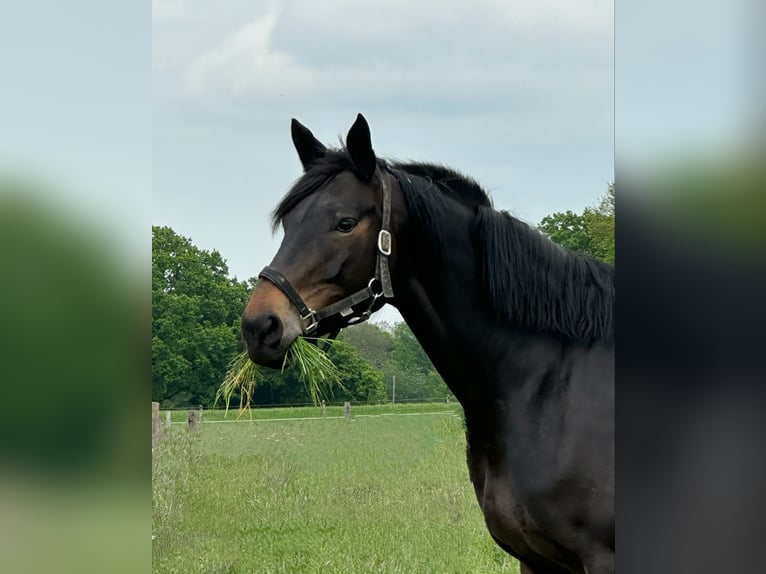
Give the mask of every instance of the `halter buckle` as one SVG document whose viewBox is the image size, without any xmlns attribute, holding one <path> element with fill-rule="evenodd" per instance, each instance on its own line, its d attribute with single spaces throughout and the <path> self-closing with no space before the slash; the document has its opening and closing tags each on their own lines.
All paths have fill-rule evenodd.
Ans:
<svg viewBox="0 0 766 574">
<path fill-rule="evenodd" d="M 380 230 L 377 243 L 379 252 L 386 256 L 391 255 L 392 249 L 392 238 L 390 232 L 384 229 Z"/>
<path fill-rule="evenodd" d="M 308 313 L 300 317 L 304 332 L 304 334 L 309 334 L 317 329 L 319 323 L 316 317 L 316 311 L 309 309 Z"/>
</svg>

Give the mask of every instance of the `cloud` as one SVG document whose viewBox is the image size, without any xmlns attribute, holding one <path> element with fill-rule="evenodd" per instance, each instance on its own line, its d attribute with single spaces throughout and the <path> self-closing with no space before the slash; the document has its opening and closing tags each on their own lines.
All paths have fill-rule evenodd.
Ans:
<svg viewBox="0 0 766 574">
<path fill-rule="evenodd" d="M 323 3 L 290 1 L 243 26 L 219 35 L 213 47 L 200 48 L 181 65 L 181 86 L 186 94 L 231 97 L 253 104 L 277 98 L 320 106 L 345 105 L 361 101 L 373 106 L 401 100 L 445 107 L 461 104 L 469 108 L 506 107 L 525 98 L 534 105 L 568 92 L 574 98 L 591 98 L 611 83 L 611 64 L 613 7 L 610 0 L 523 0 L 510 3 L 505 0 L 489 0 L 468 4 L 457 4 L 444 11 L 441 1 L 388 0 L 384 9 L 371 5 L 350 9 L 347 0 L 327 0 Z M 159 42 L 155 51 L 156 69 L 167 59 Z M 220 25 L 223 18 L 206 11 L 210 25 Z"/>
<path fill-rule="evenodd" d="M 272 40 L 273 32 L 277 17 L 275 13 L 270 13 L 243 26 L 219 45 L 191 62 L 185 70 L 183 78 L 185 87 L 193 94 L 200 94 L 223 91 L 235 96 L 275 98 L 285 94 L 310 90 L 315 82 L 314 73 L 308 67 L 303 66 L 287 53 L 274 49 Z"/>
<path fill-rule="evenodd" d="M 223 251 L 237 275 L 247 276 L 270 260 L 276 246 L 265 224 L 270 209 L 300 169 L 289 136 L 289 117 L 298 117 L 324 142 L 333 145 L 337 134 L 345 133 L 357 112 L 364 112 L 371 124 L 376 151 L 391 158 L 441 161 L 477 178 L 491 191 L 498 205 L 533 223 L 552 211 L 579 210 L 591 203 L 613 177 L 613 0 L 480 0 L 445 5 L 444 0 L 380 0 L 360 3 L 349 0 L 284 0 L 269 2 L 227 0 L 224 6 L 211 0 L 153 0 L 166 5 L 155 13 L 153 32 L 154 170 L 157 222 L 170 225 Z M 246 228 L 248 241 L 230 231 Z M 242 205 L 249 209 L 223 209 L 224 205 Z"/>
</svg>

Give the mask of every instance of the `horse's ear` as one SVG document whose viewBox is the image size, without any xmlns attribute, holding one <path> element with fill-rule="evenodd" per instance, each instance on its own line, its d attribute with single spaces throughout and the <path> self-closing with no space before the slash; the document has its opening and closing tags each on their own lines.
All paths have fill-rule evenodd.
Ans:
<svg viewBox="0 0 766 574">
<path fill-rule="evenodd" d="M 356 166 L 360 168 L 361 173 L 367 181 L 371 180 L 376 168 L 376 160 L 371 141 L 371 136 L 368 124 L 362 114 L 358 114 L 356 120 L 349 131 L 346 140 L 346 146 L 349 153 Z"/>
<path fill-rule="evenodd" d="M 324 155 L 326 150 L 325 146 L 315 138 L 311 131 L 293 118 L 291 124 L 291 133 L 293 142 L 305 171 L 308 171 L 312 164 Z"/>
</svg>

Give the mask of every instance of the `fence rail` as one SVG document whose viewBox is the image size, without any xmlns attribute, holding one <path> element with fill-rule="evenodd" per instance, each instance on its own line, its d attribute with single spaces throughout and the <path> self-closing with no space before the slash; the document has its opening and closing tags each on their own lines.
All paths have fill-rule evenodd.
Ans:
<svg viewBox="0 0 766 574">
<path fill-rule="evenodd" d="M 446 410 L 438 410 L 438 401 L 423 401 L 419 404 L 433 405 L 435 409 L 410 412 L 414 406 L 403 405 L 391 403 L 356 403 L 356 408 L 361 408 L 361 412 L 354 412 L 354 407 L 350 401 L 329 405 L 323 400 L 321 405 L 308 405 L 315 409 L 305 409 L 309 412 L 317 412 L 316 416 L 255 416 L 251 415 L 259 409 L 251 409 L 248 417 L 235 409 L 212 409 L 207 411 L 201 408 L 189 409 L 165 409 L 165 421 L 163 426 L 159 402 L 152 402 L 152 433 L 153 443 L 162 438 L 164 431 L 174 425 L 186 425 L 189 432 L 196 432 L 203 421 L 203 417 L 208 418 L 204 423 L 267 422 L 333 419 L 370 418 L 393 416 L 418 416 L 443 415 L 460 416 L 459 403 L 446 401 L 446 405 L 454 405 Z M 295 409 L 303 409 L 302 405 L 289 405 L 285 409 L 289 413 Z M 185 412 L 185 417 L 179 421 L 180 414 L 174 422 L 173 412 L 178 413 Z M 232 418 L 220 418 L 222 413 L 232 414 Z M 379 407 L 392 412 L 382 412 L 370 407 Z M 328 416 L 328 406 L 333 408 L 333 414 Z M 276 409 L 261 409 L 261 413 Z"/>
<path fill-rule="evenodd" d="M 353 405 L 397 405 L 401 403 L 433 403 L 442 402 L 449 404 L 456 401 L 455 396 L 448 395 L 443 398 L 438 397 L 408 398 L 403 399 L 397 398 L 395 403 L 390 400 L 380 401 L 359 401 L 355 400 L 349 401 Z M 283 408 L 300 407 L 315 407 L 319 405 L 313 403 L 275 403 L 261 404 L 251 403 L 249 408 L 256 409 Z M 198 408 L 217 409 L 224 409 L 225 407 L 212 406 L 204 407 L 201 405 L 183 405 L 170 407 L 161 406 L 161 410 L 166 411 L 185 411 Z M 349 402 L 344 400 L 336 401 L 325 401 L 327 406 L 344 406 L 345 402 Z M 238 405 L 232 405 L 229 410 L 236 410 L 241 407 Z"/>
</svg>

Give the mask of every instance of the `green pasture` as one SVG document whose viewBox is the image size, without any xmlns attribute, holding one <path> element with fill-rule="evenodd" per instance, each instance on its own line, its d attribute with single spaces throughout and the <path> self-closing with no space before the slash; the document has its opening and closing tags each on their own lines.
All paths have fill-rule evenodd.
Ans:
<svg viewBox="0 0 766 574">
<path fill-rule="evenodd" d="M 236 409 L 224 420 L 222 411 L 205 411 L 202 425 L 194 436 L 185 431 L 186 412 L 173 412 L 174 425 L 153 448 L 153 572 L 158 573 L 271 573 L 285 572 L 332 573 L 473 573 L 518 572 L 518 563 L 496 547 L 486 531 L 467 473 L 464 436 L 459 407 L 455 402 L 409 405 L 353 406 L 351 420 L 343 419 L 343 406 L 328 407 L 327 419 L 321 419 L 321 408 L 253 409 L 251 421 L 246 413 L 240 422 L 216 422 L 236 420 Z"/>
</svg>

